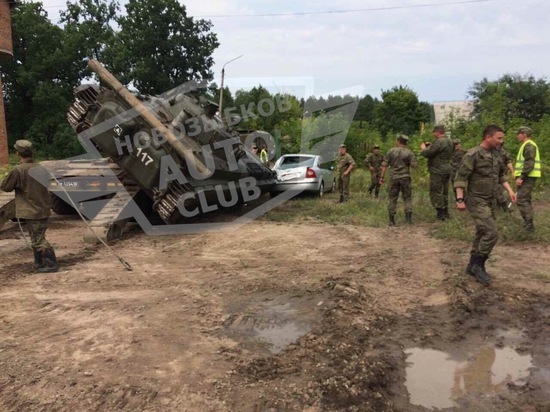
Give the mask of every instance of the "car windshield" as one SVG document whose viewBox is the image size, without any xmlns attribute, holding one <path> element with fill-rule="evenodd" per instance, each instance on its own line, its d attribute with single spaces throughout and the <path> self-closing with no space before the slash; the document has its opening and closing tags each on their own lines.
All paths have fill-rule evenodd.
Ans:
<svg viewBox="0 0 550 412">
<path fill-rule="evenodd" d="M 289 156 L 283 158 L 281 163 L 278 168 L 281 169 L 288 169 L 298 167 L 310 167 L 314 165 L 314 157 L 306 156 Z"/>
</svg>

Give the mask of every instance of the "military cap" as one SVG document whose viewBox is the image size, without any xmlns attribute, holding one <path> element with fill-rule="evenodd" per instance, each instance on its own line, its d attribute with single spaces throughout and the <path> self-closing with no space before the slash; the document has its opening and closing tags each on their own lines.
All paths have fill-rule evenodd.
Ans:
<svg viewBox="0 0 550 412">
<path fill-rule="evenodd" d="M 518 129 L 517 134 L 527 134 L 525 135 L 530 136 L 532 134 L 532 130 L 531 128 L 526 126 L 523 126 Z"/>
<path fill-rule="evenodd" d="M 31 150 L 32 152 L 32 144 L 30 141 L 26 140 L 17 140 L 15 144 L 14 145 L 14 149 L 15 147 L 16 151 L 21 153 L 27 150 Z"/>
<path fill-rule="evenodd" d="M 401 134 L 397 134 L 396 137 L 398 139 L 400 139 L 406 142 L 410 141 L 409 140 L 409 137 L 407 135 Z"/>
<path fill-rule="evenodd" d="M 346 148 L 346 145 L 344 144 L 342 144 L 338 147 L 342 148 Z"/>
<path fill-rule="evenodd" d="M 379 145 L 375 145 L 374 144 L 373 149 L 380 149 L 380 146 Z"/>
<path fill-rule="evenodd" d="M 453 144 L 458 145 L 456 144 L 461 144 L 461 143 L 460 139 L 453 139 Z"/>
</svg>

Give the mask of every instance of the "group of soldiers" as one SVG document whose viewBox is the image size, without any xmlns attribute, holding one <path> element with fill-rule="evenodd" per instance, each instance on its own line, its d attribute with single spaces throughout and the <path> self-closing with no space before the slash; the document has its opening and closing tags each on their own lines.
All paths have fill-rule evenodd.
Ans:
<svg viewBox="0 0 550 412">
<path fill-rule="evenodd" d="M 446 135 L 444 126 L 436 126 L 433 130 L 433 142 L 423 142 L 420 146 L 420 154 L 428 160 L 430 202 L 436 211 L 436 219 L 443 221 L 450 218 L 449 209 L 449 183 L 453 189 L 458 212 L 468 209 L 476 225 L 476 235 L 472 247 L 466 273 L 475 277 L 480 283 L 489 284 L 491 280 L 485 269 L 485 263 L 497 241 L 498 233 L 495 217 L 495 207 L 500 207 L 506 211 L 510 211 L 509 205 L 516 202 L 524 223 L 524 227 L 527 232 L 534 232 L 532 197 L 533 190 L 537 181 L 541 176 L 540 152 L 537 145 L 532 139 L 532 130 L 528 127 L 520 127 L 515 135 L 521 145 L 518 151 L 515 164 L 504 147 L 504 133 L 502 128 L 496 125 L 489 125 L 483 130 L 481 143 L 468 151 L 463 150 L 459 139 L 450 140 Z M 412 197 L 411 170 L 417 167 L 416 154 L 408 147 L 409 137 L 400 133 L 396 138 L 396 146 L 382 156 L 379 146 L 374 146 L 372 152 L 366 157 L 365 162 L 371 173 L 371 182 L 368 193 L 378 198 L 381 185 L 385 183 L 386 170 L 390 168 L 388 217 L 390 226 L 396 226 L 395 218 L 399 193 L 403 197 L 406 223 L 412 224 Z M 341 203 L 349 198 L 349 182 L 351 170 L 357 165 L 346 151 L 346 147 L 342 144 L 338 160 L 338 184 Z M 517 194 L 512 188 L 506 177 L 507 172 L 514 176 Z M 505 197 L 504 192 L 508 193 L 509 201 Z"/>
</svg>

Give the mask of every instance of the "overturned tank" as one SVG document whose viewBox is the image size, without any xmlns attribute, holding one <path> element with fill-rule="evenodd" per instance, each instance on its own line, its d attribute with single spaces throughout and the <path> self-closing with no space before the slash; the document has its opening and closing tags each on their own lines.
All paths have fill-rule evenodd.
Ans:
<svg viewBox="0 0 550 412">
<path fill-rule="evenodd" d="M 124 171 L 123 184 L 139 189 L 152 203 L 152 209 L 166 224 L 175 224 L 219 208 L 234 208 L 270 190 L 275 182 L 273 172 L 262 164 L 259 160 L 241 141 L 238 134 L 231 131 L 217 114 L 217 105 L 203 98 L 189 85 L 176 88 L 161 96 L 137 95 L 130 92 L 121 84 L 97 61 L 91 60 L 88 65 L 100 78 L 105 86 L 83 85 L 74 90 L 75 99 L 67 115 L 71 127 L 79 134 L 79 138 L 89 151 L 97 151 L 96 155 L 108 158 Z"/>
</svg>

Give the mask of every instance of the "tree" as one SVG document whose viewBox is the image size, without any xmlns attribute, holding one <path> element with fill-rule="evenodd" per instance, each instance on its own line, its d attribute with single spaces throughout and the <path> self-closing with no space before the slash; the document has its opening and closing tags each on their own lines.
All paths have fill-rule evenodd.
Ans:
<svg viewBox="0 0 550 412">
<path fill-rule="evenodd" d="M 36 143 L 39 151 L 50 156 L 56 153 L 68 156 L 80 152 L 76 137 L 65 120 L 65 115 L 72 99 L 72 91 L 79 81 L 79 74 L 72 62 L 76 59 L 65 47 L 67 39 L 62 29 L 54 25 L 49 21 L 41 3 L 30 2 L 17 4 L 13 11 L 12 19 L 14 43 L 14 59 L 3 67 L 6 101 L 6 116 L 11 141 L 22 138 L 26 138 Z"/>
<path fill-rule="evenodd" d="M 506 125 L 514 118 L 524 119 L 528 123 L 539 121 L 545 114 L 550 114 L 550 85 L 545 78 L 536 79 L 533 75 L 506 74 L 494 82 L 485 78 L 474 84 L 467 93 L 474 99 L 474 114 L 477 119 L 483 122 L 490 120 Z"/>
<path fill-rule="evenodd" d="M 160 94 L 181 84 L 193 80 L 198 82 L 211 79 L 213 75 L 211 69 L 213 62 L 212 53 L 219 45 L 216 34 L 210 32 L 212 25 L 211 21 L 193 19 L 187 16 L 186 8 L 176 0 L 129 0 L 126 6 L 126 14 L 116 19 L 120 29 L 105 53 L 113 71 L 127 84 L 131 82 L 140 92 L 150 94 Z"/>
<path fill-rule="evenodd" d="M 367 95 L 360 99 L 359 100 L 358 108 L 354 120 L 360 121 L 359 127 L 362 127 L 362 122 L 365 121 L 370 124 L 372 124 L 375 118 L 375 113 L 376 107 L 379 103 L 378 99 L 374 98 L 369 95 Z"/>
<path fill-rule="evenodd" d="M 79 64 L 81 69 L 85 69 L 84 59 L 89 58 L 94 58 L 107 64 L 105 52 L 108 45 L 113 43 L 115 35 L 115 31 L 111 25 L 120 9 L 118 3 L 113 0 L 79 0 L 74 3 L 67 2 L 67 10 L 61 12 L 61 23 L 65 24 L 64 30 L 67 35 L 67 48 L 73 49 L 76 55 L 81 58 L 74 63 Z M 109 62 L 111 66 L 113 62 Z"/>
<path fill-rule="evenodd" d="M 389 133 L 402 133 L 411 135 L 419 131 L 421 123 L 430 121 L 430 116 L 426 109 L 426 105 L 419 102 L 417 94 L 407 87 L 399 86 L 382 92 L 382 100 L 376 108 L 375 115 L 375 124 L 385 139 Z"/>
</svg>

